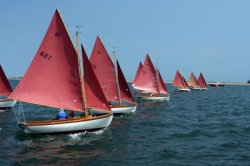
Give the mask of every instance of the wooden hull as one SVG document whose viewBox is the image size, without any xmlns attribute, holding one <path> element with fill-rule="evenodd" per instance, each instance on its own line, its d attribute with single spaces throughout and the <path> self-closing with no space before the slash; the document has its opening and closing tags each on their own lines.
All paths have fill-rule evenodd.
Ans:
<svg viewBox="0 0 250 166">
<path fill-rule="evenodd" d="M 127 114 L 134 113 L 136 111 L 137 105 L 127 106 L 122 105 L 119 105 L 115 106 L 111 106 L 111 109 L 114 114 Z"/>
<path fill-rule="evenodd" d="M 0 110 L 3 109 L 8 109 L 14 107 L 14 106 L 16 103 L 16 101 L 15 100 L 11 100 L 7 99 L 5 100 L 0 100 Z"/>
<path fill-rule="evenodd" d="M 160 101 L 169 101 L 170 97 L 171 96 L 142 96 L 141 99 L 145 101 L 151 101 L 155 102 Z"/>
<path fill-rule="evenodd" d="M 109 114 L 105 115 L 99 116 L 92 117 L 92 116 L 76 118 L 75 119 L 59 120 L 38 121 L 28 122 L 23 122 L 19 123 L 19 126 L 23 129 L 25 133 L 34 134 L 55 133 L 68 133 L 84 131 L 90 131 L 99 130 L 105 128 L 109 126 L 113 118 L 113 114 Z"/>
</svg>

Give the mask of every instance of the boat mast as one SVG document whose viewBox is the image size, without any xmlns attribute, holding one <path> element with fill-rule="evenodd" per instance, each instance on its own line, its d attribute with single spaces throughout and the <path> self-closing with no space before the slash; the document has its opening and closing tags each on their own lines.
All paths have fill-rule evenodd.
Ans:
<svg viewBox="0 0 250 166">
<path fill-rule="evenodd" d="M 121 99 L 120 88 L 118 74 L 117 62 L 118 64 L 117 59 L 115 54 L 115 50 L 114 49 L 117 47 L 113 47 L 113 52 L 114 62 L 115 75 L 116 79 L 116 80 L 117 89 L 119 102 L 120 106 L 122 102 Z"/>
<path fill-rule="evenodd" d="M 157 88 L 159 94 L 160 94 L 159 81 L 160 83 L 159 76 L 159 71 L 156 64 L 155 65 L 156 76 L 157 82 L 157 86 L 158 90 Z"/>
<path fill-rule="evenodd" d="M 82 94 L 83 107 L 85 115 L 85 116 L 89 116 L 88 115 L 87 109 L 86 102 L 85 88 L 83 78 L 82 72 L 83 74 L 82 69 L 83 69 L 81 63 L 80 58 L 79 54 L 80 56 L 80 52 L 79 39 L 79 33 L 76 28 L 76 39 L 77 49 L 76 48 L 78 59 L 78 63 L 79 69 L 80 75 L 79 73 L 80 77 L 81 90 Z M 81 26 L 76 26 L 77 29 L 78 28 Z"/>
</svg>

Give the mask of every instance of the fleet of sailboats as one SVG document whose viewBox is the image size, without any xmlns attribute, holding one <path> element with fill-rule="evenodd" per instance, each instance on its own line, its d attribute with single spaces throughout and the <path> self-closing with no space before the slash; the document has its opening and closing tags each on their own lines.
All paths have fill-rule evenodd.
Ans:
<svg viewBox="0 0 250 166">
<path fill-rule="evenodd" d="M 194 90 L 201 90 L 202 89 L 199 84 L 196 77 L 195 76 L 193 72 L 191 72 L 190 78 L 188 84 L 189 87 Z"/>
<path fill-rule="evenodd" d="M 28 121 L 18 119 L 18 123 L 25 133 L 33 134 L 56 133 L 67 133 L 98 130 L 106 128 L 111 124 L 114 114 L 127 114 L 135 112 L 137 107 L 137 103 L 134 98 L 117 59 L 114 55 L 111 58 L 98 35 L 97 37 L 89 60 L 82 44 L 80 48 L 77 30 L 76 32 L 76 48 L 74 45 L 69 34 L 58 9 L 56 9 L 48 29 L 28 69 L 13 91 L 3 70 L 0 64 L 0 95 L 5 97 L 0 103 L 0 109 L 12 108 L 17 101 L 36 105 L 45 106 L 52 113 L 57 109 L 64 109 L 68 111 L 78 112 L 79 116 L 63 120 L 51 119 Z M 169 92 L 158 68 L 154 66 L 148 54 L 147 54 L 143 64 L 140 62 L 133 81 L 132 86 L 136 92 L 140 101 L 168 101 L 170 97 Z M 189 87 L 192 89 L 207 89 L 207 84 L 201 72 L 197 81 L 192 71 L 188 84 L 177 69 L 173 84 L 179 91 L 190 91 Z M 39 110 L 31 110 L 35 113 Z"/>
<path fill-rule="evenodd" d="M 16 101 L 14 100 L 8 99 L 8 98 L 12 91 L 12 88 L 7 78 L 1 65 L 0 66 L 0 98 L 1 96 L 0 101 L 0 110 L 3 110 L 11 108 L 16 104 Z"/>
</svg>

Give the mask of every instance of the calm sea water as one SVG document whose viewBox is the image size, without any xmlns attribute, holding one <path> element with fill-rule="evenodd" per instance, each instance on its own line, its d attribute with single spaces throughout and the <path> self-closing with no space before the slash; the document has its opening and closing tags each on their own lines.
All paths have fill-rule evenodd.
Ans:
<svg viewBox="0 0 250 166">
<path fill-rule="evenodd" d="M 101 131 L 89 133 L 50 135 L 26 135 L 16 124 L 16 119 L 12 110 L 0 112 L 0 165 L 85 165 L 89 166 L 96 165 L 108 166 L 113 165 L 207 165 L 250 165 L 250 86 L 227 86 L 219 88 L 214 88 L 210 87 L 205 91 L 192 91 L 189 93 L 174 92 L 172 85 L 167 84 L 171 97 L 169 102 L 154 104 L 146 104 L 140 103 L 135 114 L 121 117 L 122 116 L 115 117 L 110 127 Z M 26 118 L 35 117 L 50 118 L 56 114 L 48 115 L 49 110 L 43 107 L 39 107 L 30 105 L 23 105 Z M 17 82 L 11 82 L 14 87 Z M 18 110 L 18 104 L 15 109 Z"/>
</svg>

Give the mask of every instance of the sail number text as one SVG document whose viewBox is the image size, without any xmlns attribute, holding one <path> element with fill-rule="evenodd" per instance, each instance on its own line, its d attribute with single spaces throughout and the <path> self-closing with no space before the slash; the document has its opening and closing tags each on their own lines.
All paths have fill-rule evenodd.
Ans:
<svg viewBox="0 0 250 166">
<path fill-rule="evenodd" d="M 41 54 L 40 55 L 45 59 L 49 60 L 53 57 L 47 53 L 43 51 L 39 53 Z"/>
</svg>

